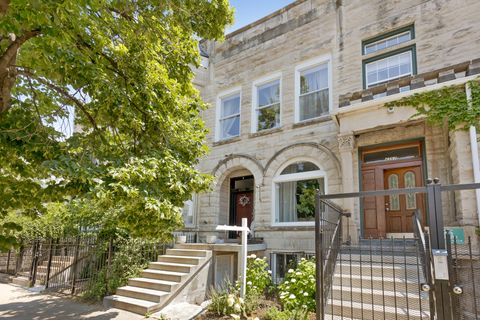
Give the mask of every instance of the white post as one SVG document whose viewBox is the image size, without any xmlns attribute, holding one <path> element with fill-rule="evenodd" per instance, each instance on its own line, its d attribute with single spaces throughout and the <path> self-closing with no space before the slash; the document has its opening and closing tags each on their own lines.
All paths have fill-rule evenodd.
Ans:
<svg viewBox="0 0 480 320">
<path fill-rule="evenodd" d="M 469 130 L 471 150 L 472 163 L 473 167 L 474 180 L 475 184 L 480 182 L 480 162 L 478 153 L 477 132 L 475 126 L 470 126 Z M 476 202 L 478 222 L 480 225 L 480 189 L 475 189 L 476 197 Z M 472 103 L 471 88 L 469 83 L 467 81 L 466 86 L 466 93 L 468 105 L 469 108 L 473 108 Z"/>
<path fill-rule="evenodd" d="M 246 282 L 247 260 L 247 245 L 248 225 L 247 218 L 242 218 L 242 236 L 241 234 L 242 239 L 241 258 L 242 259 L 241 266 L 242 264 L 241 277 L 241 286 L 240 295 L 243 299 L 245 297 L 246 289 Z"/>
</svg>

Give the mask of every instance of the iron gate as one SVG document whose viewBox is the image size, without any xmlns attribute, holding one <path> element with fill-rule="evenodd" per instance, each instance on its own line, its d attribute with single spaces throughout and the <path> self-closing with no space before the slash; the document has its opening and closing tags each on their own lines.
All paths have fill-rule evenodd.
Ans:
<svg viewBox="0 0 480 320">
<path fill-rule="evenodd" d="M 437 179 L 428 179 L 426 187 L 421 187 L 325 195 L 317 194 L 315 239 L 316 243 L 317 282 L 316 286 L 317 319 L 436 319 L 441 320 L 480 319 L 480 259 L 478 239 L 470 236 L 460 242 L 457 236 L 444 228 L 442 205 L 442 193 L 480 188 L 480 184 L 470 184 L 442 186 Z M 413 217 L 414 239 L 361 239 L 352 243 L 342 235 L 342 226 L 348 223 L 350 215 L 331 203 L 332 199 L 372 197 L 413 194 L 426 194 L 428 213 L 428 231 L 422 227 L 421 215 L 417 210 Z"/>
</svg>

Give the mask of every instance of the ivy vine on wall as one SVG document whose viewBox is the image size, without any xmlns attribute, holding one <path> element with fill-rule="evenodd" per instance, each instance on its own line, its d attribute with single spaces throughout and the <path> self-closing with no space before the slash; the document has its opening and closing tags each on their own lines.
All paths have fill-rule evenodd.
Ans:
<svg viewBox="0 0 480 320">
<path fill-rule="evenodd" d="M 405 97 L 398 100 L 386 103 L 384 107 L 413 107 L 418 112 L 411 117 L 425 116 L 428 122 L 434 124 L 443 124 L 446 119 L 450 129 L 467 129 L 471 126 L 475 126 L 480 130 L 480 88 L 479 77 L 478 79 L 469 82 L 471 88 L 472 98 L 471 107 L 467 103 L 467 98 L 465 86 L 463 85 L 448 86 L 438 90 L 417 93 L 411 96 Z"/>
</svg>

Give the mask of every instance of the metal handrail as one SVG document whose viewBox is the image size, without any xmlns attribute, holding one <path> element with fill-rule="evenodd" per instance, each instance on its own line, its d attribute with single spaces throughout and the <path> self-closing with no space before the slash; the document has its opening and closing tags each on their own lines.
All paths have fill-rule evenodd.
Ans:
<svg viewBox="0 0 480 320">
<path fill-rule="evenodd" d="M 342 235 L 342 216 L 351 216 L 346 213 L 339 206 L 328 200 L 321 199 L 317 197 L 316 207 L 315 234 L 316 270 L 316 277 L 321 280 L 316 282 L 316 289 L 317 319 L 324 319 L 325 315 L 325 307 L 327 303 L 329 293 L 331 288 L 333 276 L 338 255 L 340 250 Z M 327 220 L 325 216 L 327 210 L 331 210 L 335 213 L 334 222 Z"/>
</svg>

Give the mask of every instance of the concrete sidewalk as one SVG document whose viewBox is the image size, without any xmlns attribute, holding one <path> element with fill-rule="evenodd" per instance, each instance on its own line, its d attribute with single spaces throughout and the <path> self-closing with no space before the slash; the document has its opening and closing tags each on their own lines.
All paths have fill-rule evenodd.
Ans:
<svg viewBox="0 0 480 320">
<path fill-rule="evenodd" d="M 59 320 L 80 319 L 103 320 L 135 320 L 144 319 L 144 317 L 136 314 L 116 309 L 110 309 L 106 310 L 99 304 L 89 304 L 80 302 L 67 296 L 46 294 L 33 292 L 24 288 L 10 284 L 0 283 L 0 319 L 30 320 Z"/>
</svg>

